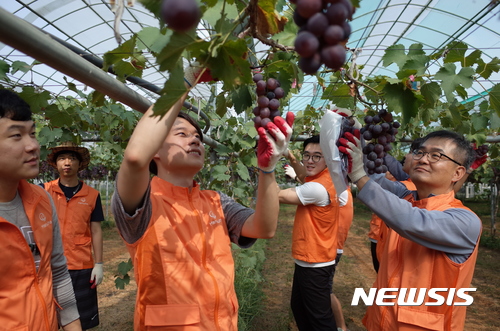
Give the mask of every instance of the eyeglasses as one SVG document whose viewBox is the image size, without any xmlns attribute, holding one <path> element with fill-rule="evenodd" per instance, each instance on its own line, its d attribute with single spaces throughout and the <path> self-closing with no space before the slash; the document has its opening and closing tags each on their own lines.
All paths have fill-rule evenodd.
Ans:
<svg viewBox="0 0 500 331">
<path fill-rule="evenodd" d="M 443 156 L 456 164 L 460 166 L 462 166 L 462 164 L 442 153 L 436 151 L 432 152 L 426 152 L 422 150 L 418 149 L 414 151 L 413 152 L 413 159 L 416 160 L 421 160 L 424 155 L 428 155 L 428 159 L 430 163 L 434 163 L 439 161 Z"/>
<path fill-rule="evenodd" d="M 314 163 L 315 163 L 319 162 L 323 156 L 314 154 L 315 155 L 313 155 L 306 153 L 302 155 L 302 161 L 309 161 L 311 158 Z"/>
</svg>

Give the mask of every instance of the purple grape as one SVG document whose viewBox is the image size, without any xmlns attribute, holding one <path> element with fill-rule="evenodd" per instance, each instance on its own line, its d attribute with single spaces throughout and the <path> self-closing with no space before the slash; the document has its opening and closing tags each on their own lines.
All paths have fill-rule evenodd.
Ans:
<svg viewBox="0 0 500 331">
<path fill-rule="evenodd" d="M 374 152 L 370 152 L 367 156 L 368 160 L 370 160 L 375 161 L 373 160 L 377 159 L 377 153 Z"/>
<path fill-rule="evenodd" d="M 259 96 L 259 97 L 257 101 L 257 102 L 259 106 L 259 107 L 263 108 L 268 107 L 269 103 L 269 99 L 265 96 Z"/>
<path fill-rule="evenodd" d="M 371 140 L 373 137 L 372 133 L 369 131 L 365 131 L 363 134 L 363 138 L 367 141 Z"/>
<path fill-rule="evenodd" d="M 256 87 L 257 91 L 265 91 L 266 89 L 267 84 L 266 83 L 264 80 L 260 80 L 256 82 Z"/>
<path fill-rule="evenodd" d="M 269 108 L 265 107 L 266 108 L 261 108 L 260 111 L 260 116 L 263 120 L 265 118 L 269 118 L 271 113 Z"/>
<path fill-rule="evenodd" d="M 276 79 L 272 78 L 269 78 L 267 81 L 266 86 L 269 91 L 273 91 L 278 87 L 278 83 Z"/>
<path fill-rule="evenodd" d="M 259 83 L 257 82 L 263 80 L 263 75 L 259 73 L 256 73 L 253 77 L 253 81 L 256 83 Z"/>
<path fill-rule="evenodd" d="M 329 24 L 328 18 L 326 16 L 323 12 L 318 12 L 316 13 L 310 17 L 307 23 L 307 30 L 316 36 L 322 36 L 325 31 L 328 28 Z"/>
<path fill-rule="evenodd" d="M 276 99 L 280 99 L 283 98 L 285 93 L 284 92 L 283 88 L 279 87 L 277 87 L 274 92 L 275 94 Z"/>
<path fill-rule="evenodd" d="M 279 108 L 280 106 L 280 101 L 277 99 L 271 99 L 269 102 L 269 103 L 268 107 L 273 110 L 275 110 Z"/>
<path fill-rule="evenodd" d="M 272 121 L 268 118 L 263 118 L 261 121 L 261 126 L 265 128 L 266 128 L 266 126 Z"/>
<path fill-rule="evenodd" d="M 380 134 L 381 132 L 382 134 L 382 129 L 381 125 L 377 124 L 373 126 L 372 130 L 371 130 L 374 136 L 376 136 Z"/>
</svg>

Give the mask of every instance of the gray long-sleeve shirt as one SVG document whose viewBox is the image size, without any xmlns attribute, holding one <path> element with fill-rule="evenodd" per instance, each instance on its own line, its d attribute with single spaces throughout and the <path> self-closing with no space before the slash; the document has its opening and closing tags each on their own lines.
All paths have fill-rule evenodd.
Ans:
<svg viewBox="0 0 500 331">
<path fill-rule="evenodd" d="M 389 172 L 394 176 L 396 180 L 400 181 L 404 181 L 409 179 L 409 175 L 405 172 L 403 170 L 403 166 L 400 161 L 399 161 L 393 157 L 394 156 L 387 154 L 384 158 L 384 163 L 385 163 L 387 167 Z"/>
<path fill-rule="evenodd" d="M 371 178 L 359 192 L 358 198 L 364 203 L 392 229 L 405 238 L 432 249 L 445 252 L 452 261 L 459 263 L 465 262 L 476 246 L 481 230 L 481 221 L 476 214 L 468 210 L 460 208 L 451 208 L 444 211 L 430 210 L 413 207 L 411 203 L 401 198 L 411 194 L 417 199 L 416 191 L 409 191 L 403 184 L 386 179 L 384 174 L 369 176 Z"/>
</svg>

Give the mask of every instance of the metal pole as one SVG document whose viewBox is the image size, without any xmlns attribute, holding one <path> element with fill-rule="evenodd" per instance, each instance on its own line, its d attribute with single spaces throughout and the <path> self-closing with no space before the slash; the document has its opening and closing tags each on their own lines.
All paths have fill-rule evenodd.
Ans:
<svg viewBox="0 0 500 331">
<path fill-rule="evenodd" d="M 19 18 L 0 7 L 0 41 L 75 79 L 116 100 L 142 113 L 146 112 L 148 108 L 152 105 L 151 101 L 136 92 L 106 73 L 102 70 L 52 39 L 47 35 L 29 23 Z M 220 144 L 208 137 L 204 137 L 204 142 L 213 148 Z"/>
<path fill-rule="evenodd" d="M 122 102 L 130 107 L 143 113 L 148 109 L 152 102 L 126 86 L 95 66 L 80 57 L 55 41 L 32 25 L 1 8 L 0 9 L 0 41 L 38 60 L 67 75 L 76 79 L 102 93 L 107 95 L 116 100 Z"/>
</svg>

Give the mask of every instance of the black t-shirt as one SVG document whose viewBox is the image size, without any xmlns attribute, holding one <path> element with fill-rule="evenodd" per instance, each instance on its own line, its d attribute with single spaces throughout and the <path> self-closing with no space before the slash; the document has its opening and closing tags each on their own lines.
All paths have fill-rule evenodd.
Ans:
<svg viewBox="0 0 500 331">
<path fill-rule="evenodd" d="M 97 197 L 95 207 L 91 215 L 90 220 L 92 222 L 100 222 L 104 220 L 103 210 L 100 196 L 100 192 Z M 59 182 L 59 186 L 65 195 L 68 202 L 76 193 L 80 191 L 83 185 L 83 182 L 79 181 L 78 185 L 73 187 L 67 187 L 63 185 Z"/>
</svg>

